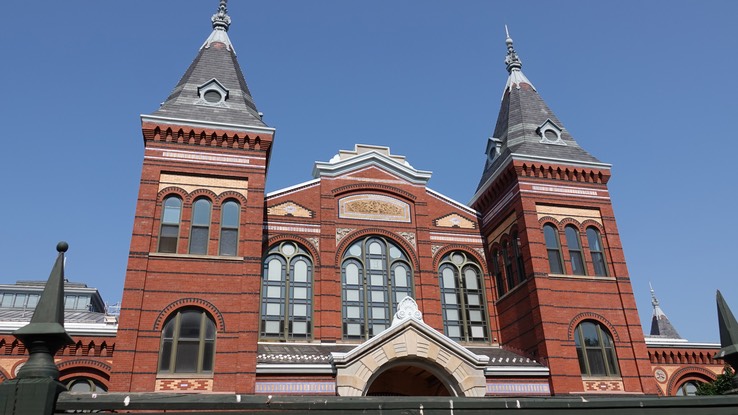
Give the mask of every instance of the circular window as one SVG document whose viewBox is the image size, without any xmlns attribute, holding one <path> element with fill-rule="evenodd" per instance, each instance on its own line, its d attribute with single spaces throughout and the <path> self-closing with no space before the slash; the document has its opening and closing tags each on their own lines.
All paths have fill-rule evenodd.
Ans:
<svg viewBox="0 0 738 415">
<path fill-rule="evenodd" d="M 209 90 L 204 93 L 203 97 L 207 102 L 212 103 L 217 103 L 221 101 L 222 97 L 222 96 L 219 91 L 213 90 Z"/>
<path fill-rule="evenodd" d="M 551 129 L 544 131 L 545 138 L 550 141 L 555 141 L 559 138 L 557 134 L 554 130 L 549 130 Z"/>
<path fill-rule="evenodd" d="M 287 256 L 291 256 L 296 252 L 296 248 L 293 244 L 287 243 L 288 244 L 284 244 L 281 248 L 283 254 Z"/>
</svg>

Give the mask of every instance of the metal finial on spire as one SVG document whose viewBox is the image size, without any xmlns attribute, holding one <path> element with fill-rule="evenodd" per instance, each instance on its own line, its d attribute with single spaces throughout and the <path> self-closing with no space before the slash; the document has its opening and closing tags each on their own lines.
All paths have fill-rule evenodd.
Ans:
<svg viewBox="0 0 738 415">
<path fill-rule="evenodd" d="M 652 305 L 655 307 L 659 306 L 659 302 L 655 295 L 655 292 L 650 282 L 649 281 L 649 285 L 652 299 Z"/>
<path fill-rule="evenodd" d="M 231 23 L 231 19 L 227 12 L 227 0 L 220 0 L 218 10 L 211 18 L 213 29 L 217 30 L 221 30 L 228 31 L 229 27 Z"/>
<path fill-rule="evenodd" d="M 520 70 L 522 66 L 522 62 L 519 58 L 513 46 L 513 40 L 511 39 L 507 25 L 505 25 L 506 37 L 507 50 L 507 54 L 505 58 L 506 67 L 508 72 L 510 73 L 514 70 Z"/>
</svg>

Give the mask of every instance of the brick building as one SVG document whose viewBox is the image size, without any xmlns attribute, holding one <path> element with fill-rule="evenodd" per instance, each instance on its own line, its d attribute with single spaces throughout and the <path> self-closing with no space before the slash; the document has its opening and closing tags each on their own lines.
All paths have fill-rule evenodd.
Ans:
<svg viewBox="0 0 738 415">
<path fill-rule="evenodd" d="M 647 339 L 640 323 L 607 186 L 611 167 L 582 149 L 525 76 L 511 39 L 507 37 L 507 81 L 493 137 L 486 142 L 486 156 L 478 188 L 467 206 L 426 187 L 432 173 L 416 168 L 386 147 L 358 144 L 314 165 L 313 180 L 266 194 L 265 186 L 275 129 L 265 124 L 250 93 L 227 31 L 231 22 L 223 0 L 212 21 L 213 30 L 167 100 L 153 114 L 141 115 L 145 152 L 113 364 L 103 385 L 114 391 L 197 391 L 247 394 L 430 395 L 482 396 L 592 394 L 678 394 L 688 383 L 712 379 L 723 367 L 711 359 L 718 345 L 689 343 L 670 331 L 653 331 Z M 654 312 L 657 329 L 669 322 L 655 301 Z"/>
</svg>

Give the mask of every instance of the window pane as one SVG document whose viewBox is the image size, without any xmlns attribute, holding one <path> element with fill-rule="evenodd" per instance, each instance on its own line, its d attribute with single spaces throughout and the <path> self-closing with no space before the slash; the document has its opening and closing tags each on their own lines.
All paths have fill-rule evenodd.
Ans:
<svg viewBox="0 0 738 415">
<path fill-rule="evenodd" d="M 271 334 L 276 334 L 280 333 L 280 322 L 278 321 L 266 321 L 265 324 L 265 332 Z"/>
<path fill-rule="evenodd" d="M 456 282 L 454 274 L 452 268 L 447 266 L 447 267 L 443 268 L 442 274 L 443 282 L 443 288 L 456 288 Z"/>
<path fill-rule="evenodd" d="M 455 294 L 445 294 L 444 297 L 446 304 L 457 304 L 457 298 Z"/>
<path fill-rule="evenodd" d="M 192 311 L 187 311 L 180 314 L 180 324 L 179 339 L 200 339 L 200 331 L 202 314 L 200 312 Z"/>
<path fill-rule="evenodd" d="M 210 222 L 210 211 L 211 205 L 209 201 L 205 199 L 198 199 L 193 206 L 193 213 L 192 224 L 194 225 L 209 226 Z"/>
<path fill-rule="evenodd" d="M 190 254 L 207 254 L 207 248 L 209 236 L 209 227 L 193 227 L 191 231 L 190 250 Z"/>
<path fill-rule="evenodd" d="M 595 376 L 604 376 L 607 374 L 605 370 L 605 365 L 602 353 L 600 349 L 588 348 L 587 351 L 587 355 L 590 371 L 590 375 Z"/>
<path fill-rule="evenodd" d="M 372 242 L 369 246 L 369 253 L 372 254 L 382 254 L 382 246 L 377 242 Z"/>
<path fill-rule="evenodd" d="M 352 285 L 359 285 L 359 269 L 357 265 L 353 263 L 348 263 L 345 268 L 346 279 L 346 283 Z"/>
<path fill-rule="evenodd" d="M 351 336 L 360 336 L 361 334 L 361 326 L 358 324 L 347 324 L 347 334 Z"/>
<path fill-rule="evenodd" d="M 371 302 L 378 303 L 382 303 L 386 301 L 385 296 L 385 292 L 383 291 L 371 291 Z"/>
<path fill-rule="evenodd" d="M 474 290 L 479 288 L 478 283 L 478 276 L 475 270 L 471 268 L 467 267 L 464 271 L 466 285 L 466 289 L 472 289 Z"/>
<path fill-rule="evenodd" d="M 589 227 L 586 232 L 587 234 L 588 242 L 590 250 L 598 252 L 602 251 L 601 243 L 600 238 L 599 232 L 596 228 Z"/>
<path fill-rule="evenodd" d="M 391 258 L 393 259 L 397 259 L 402 257 L 402 252 L 398 248 L 394 246 L 390 246 L 389 253 Z"/>
<path fill-rule="evenodd" d="M 281 249 L 282 253 L 288 257 L 293 256 L 296 251 L 296 246 L 290 243 L 285 243 L 287 244 L 282 245 Z"/>
<path fill-rule="evenodd" d="M 20 308 L 24 308 L 27 295 L 28 294 L 26 294 L 18 293 L 15 298 L 14 307 Z M 71 297 L 67 297 L 68 300 Z M 67 308 L 66 305 L 65 303 L 65 308 Z M 70 307 L 68 308 L 72 308 L 74 307 Z"/>
<path fill-rule="evenodd" d="M 267 279 L 270 281 L 280 281 L 283 279 L 282 268 L 282 262 L 275 258 L 270 260 L 268 264 L 268 268 Z"/>
<path fill-rule="evenodd" d="M 570 252 L 572 268 L 573 275 L 585 275 L 584 269 L 583 260 L 580 252 Z"/>
<path fill-rule="evenodd" d="M 292 332 L 295 334 L 307 334 L 307 322 L 293 322 L 292 325 Z"/>
<path fill-rule="evenodd" d="M 471 329 L 471 335 L 473 338 L 482 339 L 485 337 L 484 332 L 484 327 L 480 326 L 472 326 Z"/>
<path fill-rule="evenodd" d="M 160 358 L 160 362 L 159 371 L 169 371 L 170 365 L 172 345 L 171 341 L 164 341 L 162 345 L 162 350 Z"/>
<path fill-rule="evenodd" d="M 184 341 L 180 340 L 178 344 L 175 360 L 175 372 L 180 373 L 193 373 L 197 371 L 197 363 L 199 348 L 199 342 L 189 341 Z"/>
<path fill-rule="evenodd" d="M 383 286 L 385 285 L 384 276 L 380 274 L 375 274 L 370 276 L 370 285 L 375 286 Z"/>
<path fill-rule="evenodd" d="M 369 262 L 369 268 L 373 270 L 380 270 L 384 269 L 384 263 L 382 260 L 378 259 L 371 259 Z"/>
<path fill-rule="evenodd" d="M 559 251 L 549 250 L 548 253 L 549 264 L 551 269 L 551 272 L 557 274 L 563 274 L 563 268 L 561 263 Z"/>
<path fill-rule="evenodd" d="M 346 300 L 349 301 L 359 301 L 360 297 L 360 291 L 358 290 L 347 290 L 346 293 Z"/>
<path fill-rule="evenodd" d="M 579 250 L 580 248 L 579 240 L 578 236 L 578 232 L 575 228 L 571 226 L 567 226 L 565 229 L 566 240 L 568 248 L 571 249 Z"/>
<path fill-rule="evenodd" d="M 165 200 L 164 205 L 164 211 L 162 219 L 162 222 L 168 224 L 179 224 L 181 208 L 181 202 L 179 198 L 174 197 L 170 197 Z"/>
<path fill-rule="evenodd" d="M 69 387 L 69 391 L 74 392 L 91 392 L 92 390 L 92 386 L 87 380 L 83 380 L 79 379 L 81 380 L 76 380 L 71 383 Z"/>
<path fill-rule="evenodd" d="M 237 245 L 238 231 L 235 229 L 222 229 L 221 231 L 220 250 L 219 255 L 226 256 L 235 256 L 237 253 Z"/>
<path fill-rule="evenodd" d="M 559 249 L 558 238 L 556 229 L 551 225 L 544 225 L 544 236 L 547 248 L 552 249 Z"/>
<path fill-rule="evenodd" d="M 461 331 L 459 326 L 450 326 L 447 328 L 448 332 L 448 337 L 454 338 L 457 339 L 461 338 Z"/>
<path fill-rule="evenodd" d="M 205 316 L 205 336 L 204 338 L 208 340 L 214 340 L 215 338 L 215 325 L 213 321 L 207 316 Z"/>
<path fill-rule="evenodd" d="M 281 304 L 269 303 L 270 304 L 266 304 L 266 313 L 264 314 L 271 316 L 279 316 L 282 314 L 281 311 Z"/>
<path fill-rule="evenodd" d="M 482 321 L 482 315 L 481 311 L 477 310 L 469 310 L 469 317 L 471 321 L 476 322 Z"/>
<path fill-rule="evenodd" d="M 478 295 L 468 295 L 467 298 L 467 305 L 473 306 L 477 306 L 481 304 L 480 301 L 480 296 Z"/>
<path fill-rule="evenodd" d="M 293 307 L 293 315 L 296 316 L 303 317 L 307 316 L 307 305 L 303 304 L 294 304 Z"/>
<path fill-rule="evenodd" d="M 357 319 L 360 318 L 361 310 L 359 307 L 348 307 L 346 308 L 347 318 Z"/>
<path fill-rule="evenodd" d="M 615 354 L 613 349 L 609 348 L 606 351 L 608 367 L 610 371 L 610 375 L 617 375 L 619 372 L 617 361 Z"/>
<path fill-rule="evenodd" d="M 238 228 L 239 226 L 238 220 L 239 216 L 240 206 L 239 204 L 233 201 L 228 201 L 222 206 L 221 211 L 221 226 L 231 228 Z"/>
<path fill-rule="evenodd" d="M 280 287 L 271 286 L 267 287 L 267 294 L 266 294 L 268 298 L 282 298 L 281 289 L 281 287 Z"/>
<path fill-rule="evenodd" d="M 395 281 L 394 287 L 408 287 L 407 274 L 407 270 L 404 266 L 400 265 L 395 267 L 394 272 Z"/>
<path fill-rule="evenodd" d="M 450 309 L 446 310 L 446 319 L 450 321 L 458 321 L 459 319 L 459 311 L 455 309 Z"/>
<path fill-rule="evenodd" d="M 372 318 L 377 319 L 385 319 L 386 317 L 386 310 L 382 307 L 372 307 Z"/>
<path fill-rule="evenodd" d="M 586 365 L 582 349 L 578 347 L 577 350 L 577 354 L 579 361 L 580 370 L 581 374 L 586 375 L 587 373 Z"/>
<path fill-rule="evenodd" d="M 294 264 L 293 277 L 293 281 L 300 282 L 307 282 L 308 278 L 308 266 L 306 261 L 302 260 L 297 260 Z"/>
<path fill-rule="evenodd" d="M 584 338 L 584 342 L 586 346 L 599 346 L 599 337 L 597 331 L 597 327 L 593 323 L 585 322 L 580 325 Z"/>
<path fill-rule="evenodd" d="M 35 308 L 37 304 L 39 299 L 39 295 L 35 294 L 31 294 L 28 299 L 27 306 L 29 308 Z"/>
<path fill-rule="evenodd" d="M 210 372 L 213 370 L 214 342 L 206 342 L 204 345 L 203 359 L 202 372 Z"/>
<path fill-rule="evenodd" d="M 4 307 L 12 307 L 14 300 L 15 295 L 13 294 L 4 294 L 2 299 L 2 303 L 1 306 Z"/>
<path fill-rule="evenodd" d="M 349 249 L 349 253 L 350 255 L 358 257 L 361 256 L 362 252 L 362 250 L 361 245 L 357 243 L 357 244 L 352 245 Z"/>
<path fill-rule="evenodd" d="M 295 287 L 293 290 L 293 297 L 296 299 L 307 299 L 308 295 L 307 288 L 301 287 Z"/>
</svg>

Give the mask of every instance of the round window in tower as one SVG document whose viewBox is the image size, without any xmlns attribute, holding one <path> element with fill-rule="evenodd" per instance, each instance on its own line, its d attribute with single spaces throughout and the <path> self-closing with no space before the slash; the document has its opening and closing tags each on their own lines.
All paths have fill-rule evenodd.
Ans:
<svg viewBox="0 0 738 415">
<path fill-rule="evenodd" d="M 207 90 L 203 95 L 204 100 L 210 103 L 217 103 L 221 101 L 222 100 L 222 96 L 220 92 L 216 90 Z"/>
</svg>

